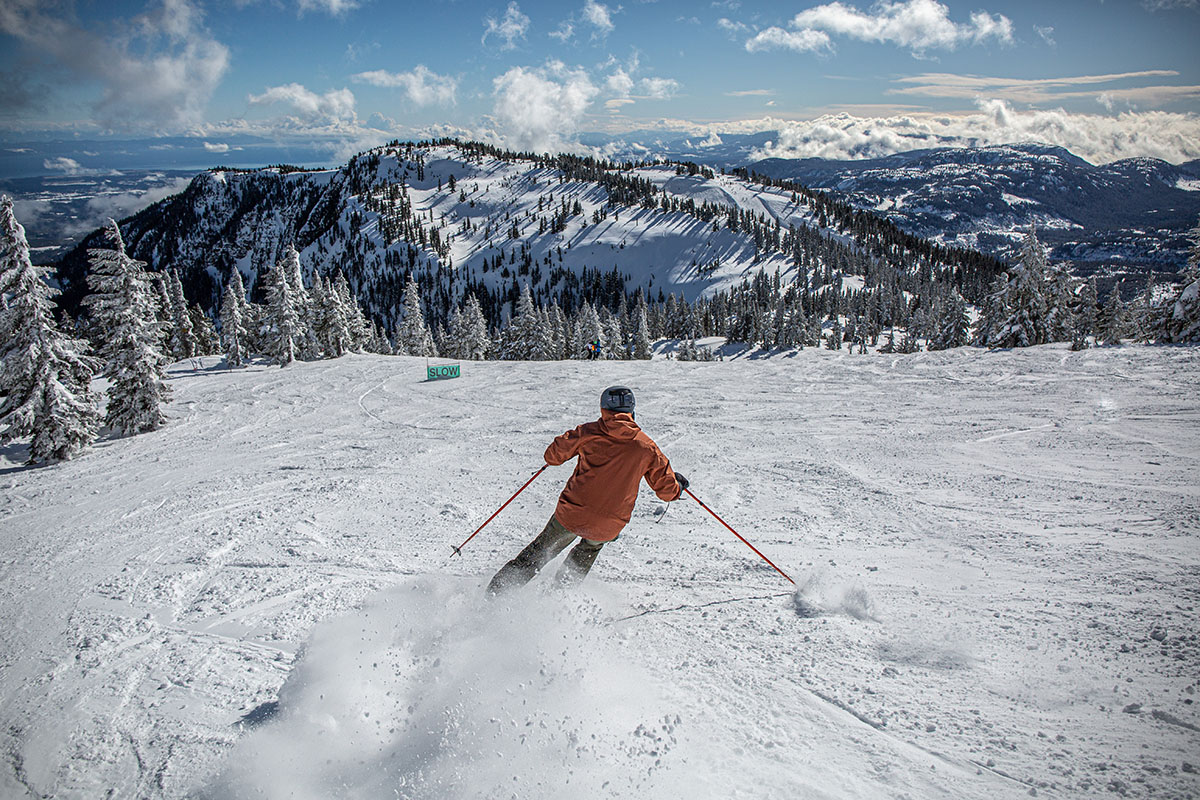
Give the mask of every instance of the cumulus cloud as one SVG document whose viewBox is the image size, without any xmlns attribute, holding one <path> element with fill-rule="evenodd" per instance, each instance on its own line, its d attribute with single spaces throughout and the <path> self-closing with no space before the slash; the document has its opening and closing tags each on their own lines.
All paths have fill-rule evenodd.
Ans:
<svg viewBox="0 0 1200 800">
<path fill-rule="evenodd" d="M 410 72 L 392 73 L 382 70 L 364 72 L 353 76 L 354 80 L 380 87 L 402 89 L 410 101 L 418 105 L 442 104 L 451 105 L 455 104 L 458 82 L 455 78 L 434 73 L 423 65 L 418 65 Z"/>
<path fill-rule="evenodd" d="M 652 77 L 641 79 L 638 84 L 639 90 L 644 97 L 651 99 L 667 99 L 673 96 L 679 89 L 679 82 L 671 78 Z"/>
<path fill-rule="evenodd" d="M 910 50 L 917 57 L 932 49 L 952 50 L 963 44 L 978 44 L 992 39 L 1008 45 L 1014 41 L 1012 23 L 1006 16 L 979 11 L 972 12 L 967 23 L 958 23 L 950 20 L 948 7 L 934 0 L 903 0 L 899 2 L 879 2 L 868 13 L 837 1 L 799 12 L 790 22 L 790 31 L 775 26 L 760 32 L 746 42 L 746 49 L 752 52 L 774 48 L 792 49 L 801 52 L 812 52 L 831 47 L 831 34 L 867 42 L 890 43 Z"/>
<path fill-rule="evenodd" d="M 977 101 L 977 112 L 959 115 L 914 114 L 889 117 L 862 117 L 846 114 L 826 115 L 810 121 L 785 123 L 780 127 L 778 140 L 767 144 L 753 157 L 853 159 L 880 157 L 910 150 L 933 147 L 963 147 L 997 145 L 1036 141 L 1060 146 L 1093 163 L 1105 163 L 1129 157 L 1154 157 L 1175 163 L 1200 158 L 1200 115 L 1162 112 L 1127 112 L 1116 115 L 1072 113 L 1061 110 L 1015 111 L 1004 100 L 992 99 Z"/>
<path fill-rule="evenodd" d="M 211 143 L 207 141 L 203 141 L 203 147 L 206 152 L 213 153 L 225 153 L 230 151 L 230 146 L 225 143 Z"/>
<path fill-rule="evenodd" d="M 493 114 L 505 144 L 515 149 L 549 152 L 565 149 L 566 140 L 575 132 L 581 119 L 600 91 L 582 69 L 571 69 L 558 62 L 553 62 L 541 68 L 514 67 L 494 80 L 494 101 Z"/>
<path fill-rule="evenodd" d="M 504 41 L 500 49 L 515 49 L 517 40 L 525 37 L 530 23 L 530 18 L 521 12 L 516 2 L 510 2 L 503 17 L 499 20 L 492 17 L 485 18 L 485 30 L 481 42 L 485 42 L 490 35 L 495 35 Z"/>
<path fill-rule="evenodd" d="M 79 24 L 51 0 L 7 1 L 0 5 L 0 30 L 58 63 L 77 78 L 100 82 L 103 95 L 93 104 L 97 122 L 114 129 L 180 129 L 199 123 L 211 95 L 229 68 L 229 49 L 213 38 L 204 27 L 202 12 L 187 0 L 165 0 L 151 10 L 128 21 L 119 35 L 106 39 Z"/>
<path fill-rule="evenodd" d="M 745 49 L 750 52 L 759 52 L 771 49 L 786 49 L 798 52 L 816 52 L 833 50 L 831 38 L 825 32 L 808 29 L 796 31 L 788 31 L 778 27 L 770 27 L 758 33 L 745 43 Z"/>
<path fill-rule="evenodd" d="M 352 122 L 356 119 L 355 108 L 355 97 L 349 89 L 332 90 L 323 94 L 316 94 L 297 82 L 269 88 L 261 95 L 249 95 L 248 102 L 253 105 L 270 105 L 281 104 L 289 106 L 305 120 L 318 123 L 331 124 L 342 122 Z"/>
<path fill-rule="evenodd" d="M 587 0 L 582 11 L 583 19 L 596 28 L 596 35 L 603 37 L 614 29 L 614 25 L 611 20 L 611 13 L 608 7 L 593 0 Z"/>
</svg>

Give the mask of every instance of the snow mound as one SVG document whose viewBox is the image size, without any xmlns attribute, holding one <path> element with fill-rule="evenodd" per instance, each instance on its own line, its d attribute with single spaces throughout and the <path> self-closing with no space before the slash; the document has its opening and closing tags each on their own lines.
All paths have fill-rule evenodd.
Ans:
<svg viewBox="0 0 1200 800">
<path fill-rule="evenodd" d="M 569 596 L 528 589 L 489 603 L 476 583 L 429 578 L 416 578 L 385 592 L 360 612 L 325 625 L 314 634 L 280 692 L 278 710 L 237 745 L 225 773 L 210 791 L 214 797 L 374 798 L 386 796 L 440 798 L 646 797 L 679 780 L 666 774 L 683 758 L 677 753 L 679 717 L 667 712 L 651 681 L 631 667 L 617 636 L 600 624 L 597 600 L 584 592 Z"/>
<path fill-rule="evenodd" d="M 811 617 L 836 614 L 844 614 L 860 620 L 878 621 L 873 600 L 865 588 L 857 583 L 843 583 L 831 578 L 823 570 L 817 570 L 801 577 L 797 584 L 797 588 L 792 597 L 793 606 L 800 617 Z"/>
</svg>

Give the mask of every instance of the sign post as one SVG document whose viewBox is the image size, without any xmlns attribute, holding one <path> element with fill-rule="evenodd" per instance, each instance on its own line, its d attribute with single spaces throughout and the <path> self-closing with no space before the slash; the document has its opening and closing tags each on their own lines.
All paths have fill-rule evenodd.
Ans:
<svg viewBox="0 0 1200 800">
<path fill-rule="evenodd" d="M 427 380 L 431 381 L 456 378 L 460 377 L 460 364 L 448 364 L 450 365 L 427 366 Z"/>
</svg>

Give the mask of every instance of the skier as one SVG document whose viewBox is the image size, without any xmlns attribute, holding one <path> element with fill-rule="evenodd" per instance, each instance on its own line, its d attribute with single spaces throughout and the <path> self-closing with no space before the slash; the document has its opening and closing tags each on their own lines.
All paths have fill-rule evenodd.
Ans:
<svg viewBox="0 0 1200 800">
<path fill-rule="evenodd" d="M 611 386 L 600 395 L 601 418 L 560 435 L 546 449 L 544 457 L 547 464 L 556 466 L 578 456 L 576 467 L 559 498 L 556 510 L 540 534 L 494 576 L 487 589 L 492 596 L 527 583 L 543 566 L 574 542 L 573 546 L 556 578 L 563 585 L 572 585 L 585 577 L 603 544 L 615 539 L 630 519 L 643 477 L 659 498 L 667 502 L 678 499 L 689 484 L 684 476 L 674 471 L 665 455 L 634 421 L 635 394 L 625 386 Z"/>
</svg>

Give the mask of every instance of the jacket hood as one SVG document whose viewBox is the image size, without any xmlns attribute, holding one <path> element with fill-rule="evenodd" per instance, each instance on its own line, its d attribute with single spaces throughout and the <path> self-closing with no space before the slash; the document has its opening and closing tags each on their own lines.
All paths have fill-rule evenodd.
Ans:
<svg viewBox="0 0 1200 800">
<path fill-rule="evenodd" d="M 633 439 L 640 430 L 631 414 L 614 412 L 607 409 L 602 409 L 599 423 L 607 435 L 620 439 Z"/>
</svg>

